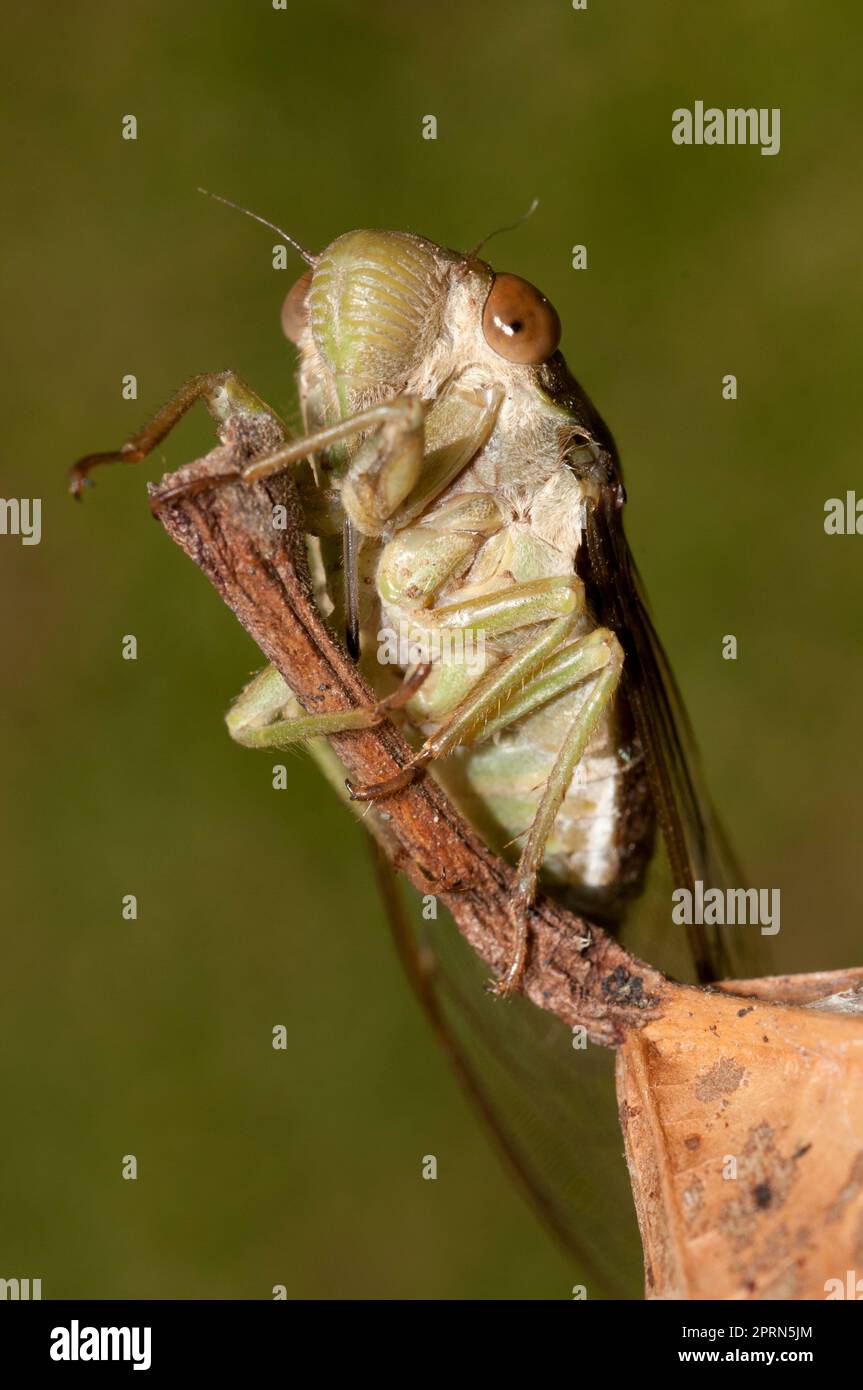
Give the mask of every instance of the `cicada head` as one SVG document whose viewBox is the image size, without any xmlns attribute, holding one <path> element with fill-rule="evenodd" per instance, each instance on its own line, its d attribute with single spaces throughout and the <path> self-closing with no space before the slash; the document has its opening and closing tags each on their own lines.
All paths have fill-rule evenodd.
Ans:
<svg viewBox="0 0 863 1390">
<path fill-rule="evenodd" d="M 464 367 L 485 364 L 488 375 L 509 376 L 509 368 L 537 368 L 555 353 L 560 339 L 560 321 L 549 301 L 528 282 L 513 274 L 496 274 L 486 263 L 440 247 L 421 236 L 396 231 L 357 230 L 338 237 L 317 257 L 313 270 L 304 274 L 286 297 L 282 322 L 288 338 L 315 354 L 321 366 L 342 386 L 341 394 L 357 398 L 392 393 L 434 372 L 449 375 Z"/>
</svg>

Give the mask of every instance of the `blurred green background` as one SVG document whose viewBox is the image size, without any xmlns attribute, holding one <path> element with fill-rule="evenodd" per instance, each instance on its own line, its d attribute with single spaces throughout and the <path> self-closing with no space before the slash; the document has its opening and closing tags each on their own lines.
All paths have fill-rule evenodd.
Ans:
<svg viewBox="0 0 863 1390">
<path fill-rule="evenodd" d="M 1 267 L 7 345 L 2 495 L 43 497 L 42 544 L 3 537 L 3 961 L 0 1015 L 0 1277 L 42 1277 L 44 1297 L 267 1297 L 278 1282 L 294 1297 L 566 1298 L 576 1275 L 506 1180 L 428 1033 L 391 952 L 357 830 L 304 756 L 292 757 L 290 790 L 272 791 L 269 759 L 231 745 L 221 715 L 260 657 L 208 585 L 147 517 L 144 470 L 104 474 L 83 508 L 65 497 L 65 468 L 79 453 L 115 446 L 189 374 L 232 365 L 277 407 L 293 408 L 293 352 L 279 334 L 279 303 L 294 273 L 272 270 L 272 235 L 194 192 L 202 184 L 277 220 L 313 248 L 358 225 L 404 228 L 463 249 L 540 197 L 539 213 L 486 254 L 538 283 L 562 313 L 565 355 L 615 431 L 627 472 L 630 535 L 698 733 L 714 795 L 757 884 L 783 890 L 776 968 L 798 970 L 860 964 L 861 538 L 824 536 L 824 500 L 861 488 L 859 36 L 854 7 L 776 0 L 571 6 L 568 0 L 288 5 L 223 1 L 7 7 L 4 17 L 5 247 Z M 694 103 L 782 108 L 782 152 L 672 145 L 671 110 Z M 203 452 L 213 434 L 204 412 L 182 425 L 148 475 Z M 421 1181 L 420 1156 L 439 1155 L 441 1180 Z M 139 1181 L 119 1179 L 125 1153 L 138 1155 Z M 124 893 L 138 894 L 139 921 L 121 920 Z M 572 244 L 588 245 L 589 269 L 570 268 Z M 738 375 L 739 400 L 721 400 L 721 377 Z M 739 660 L 721 660 L 723 634 L 737 634 Z M 138 662 L 120 659 L 125 633 L 138 636 Z M 138 375 L 138 401 L 121 399 L 123 374 Z M 138 141 L 120 139 L 124 114 L 137 115 Z M 437 115 L 438 141 L 421 139 L 423 115 Z M 288 1051 L 272 1051 L 271 1028 L 287 1026 Z"/>
</svg>

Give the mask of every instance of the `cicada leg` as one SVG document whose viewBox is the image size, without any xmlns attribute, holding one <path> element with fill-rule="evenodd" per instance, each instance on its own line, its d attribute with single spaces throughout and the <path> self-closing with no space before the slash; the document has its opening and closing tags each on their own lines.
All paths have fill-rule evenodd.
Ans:
<svg viewBox="0 0 863 1390">
<path fill-rule="evenodd" d="M 429 406 L 412 395 L 400 395 L 349 415 L 342 420 L 252 460 L 238 475 L 240 481 L 250 484 L 278 472 L 318 452 L 338 446 L 354 436 L 368 432 L 351 459 L 342 483 L 341 498 L 344 509 L 344 564 L 348 648 L 355 658 L 359 653 L 357 553 L 360 536 L 377 537 L 388 526 L 401 527 L 440 494 L 486 442 L 500 408 L 501 392 L 461 390 L 456 383 Z M 170 502 L 185 490 L 181 483 L 176 490 L 160 493 L 160 503 Z M 213 484 L 231 480 L 231 475 L 220 475 Z M 206 479 L 196 481 L 195 488 L 207 485 Z"/>
<path fill-rule="evenodd" d="M 320 737 L 373 727 L 410 700 L 429 674 L 429 665 L 419 665 L 391 695 L 373 705 L 352 710 L 311 715 L 303 712 L 281 675 L 273 666 L 268 666 L 254 678 L 237 699 L 225 717 L 231 737 L 245 747 L 259 749 L 271 748 L 282 749 Z"/>
<path fill-rule="evenodd" d="M 365 430 L 382 431 L 388 445 L 381 453 L 386 466 L 382 486 L 394 509 L 412 487 L 422 459 L 422 430 L 424 407 L 415 397 L 401 396 L 363 410 L 339 422 L 298 439 L 290 439 L 275 449 L 258 456 L 236 471 L 205 474 L 160 491 L 158 501 L 160 507 L 196 492 L 234 482 L 250 485 L 274 475 Z M 80 489 L 90 469 L 104 462 L 131 461 L 142 457 L 162 438 L 196 399 L 205 394 L 202 389 L 187 401 L 184 388 L 143 431 L 115 454 L 91 455 L 73 467 L 73 491 Z M 151 433 L 152 438 L 142 452 L 140 441 Z M 170 422 L 164 425 L 161 418 L 170 411 Z"/>
<path fill-rule="evenodd" d="M 493 992 L 506 998 L 517 988 L 525 967 L 529 929 L 529 910 L 536 896 L 538 879 L 544 856 L 546 844 L 576 768 L 599 721 L 613 698 L 619 684 L 623 661 L 623 651 L 615 635 L 607 629 L 597 629 L 573 648 L 574 653 L 587 644 L 601 643 L 605 653 L 605 661 L 563 742 L 545 786 L 518 863 L 516 886 L 510 905 L 510 915 L 514 936 L 510 962 L 500 979 L 492 983 Z M 514 702 L 515 709 L 510 718 L 518 718 L 524 711 L 526 690 L 519 701 Z M 549 697 L 544 690 L 540 690 L 541 702 Z M 580 677 L 568 679 L 567 684 L 574 684 Z"/>
<path fill-rule="evenodd" d="M 236 481 L 251 484 L 281 471 L 366 429 L 380 432 L 384 444 L 375 451 L 380 459 L 376 473 L 377 486 L 388 514 L 396 509 L 414 485 L 422 461 L 424 407 L 415 397 L 401 396 L 365 409 L 342 421 L 300 439 L 290 440 L 233 472 L 199 476 L 160 493 L 159 506 L 203 489 Z M 144 427 L 117 450 L 88 455 L 77 461 L 70 470 L 70 491 L 79 498 L 94 468 L 111 463 L 133 463 L 144 459 L 159 444 L 198 400 L 203 400 L 217 424 L 224 425 L 235 415 L 245 413 L 269 415 L 287 433 L 277 415 L 232 371 L 202 374 L 187 381 Z"/>
<path fill-rule="evenodd" d="M 522 582 L 498 594 L 471 599 L 457 605 L 435 609 L 428 615 L 439 628 L 468 628 L 475 634 L 495 635 L 546 622 L 550 625 L 537 637 L 530 640 L 480 678 L 472 686 L 433 735 L 429 737 L 407 765 L 390 779 L 364 787 L 348 787 L 355 800 L 375 800 L 401 789 L 427 762 L 444 757 L 479 731 L 486 720 L 511 698 L 570 635 L 584 608 L 584 590 L 576 575 Z"/>
<path fill-rule="evenodd" d="M 231 370 L 197 375 L 185 383 L 139 432 L 133 435 L 117 450 L 91 454 L 79 459 L 70 470 L 69 490 L 79 500 L 85 487 L 91 485 L 89 476 L 95 467 L 116 463 L 133 463 L 144 460 L 170 432 L 197 401 L 203 400 L 217 425 L 224 425 L 236 414 L 266 415 L 284 429 L 279 417 Z M 207 486 L 209 480 L 187 485 L 187 492 Z M 219 475 L 221 481 L 232 481 L 238 474 Z"/>
<path fill-rule="evenodd" d="M 596 629 L 575 641 L 569 640 L 584 607 L 584 591 L 577 577 L 561 577 L 516 584 L 501 594 L 433 610 L 429 616 L 443 627 L 453 623 L 491 634 L 545 622 L 549 625 L 477 681 L 401 772 L 383 782 L 360 788 L 348 787 L 355 800 L 375 800 L 403 787 L 420 768 L 447 755 L 460 745 L 483 740 L 573 686 L 592 676 L 594 682 L 561 746 L 541 798 L 520 857 L 511 911 L 514 938 L 510 963 L 493 990 L 503 996 L 511 994 L 520 982 L 526 960 L 529 910 L 535 897 L 545 846 L 578 762 L 618 686 L 624 656 L 616 636 L 609 629 Z"/>
<path fill-rule="evenodd" d="M 441 494 L 487 441 L 500 408 L 501 392 L 462 389 L 456 381 L 429 406 L 408 395 L 383 404 L 392 413 L 382 417 L 380 427 L 362 443 L 350 463 L 342 488 L 342 503 L 351 522 L 362 535 L 376 537 L 385 529 L 403 529 Z M 354 426 L 363 417 L 353 416 Z"/>
<path fill-rule="evenodd" d="M 576 768 L 595 729 L 617 690 L 624 658 L 618 639 L 608 628 L 598 628 L 562 648 L 542 665 L 540 670 L 471 731 L 471 724 L 459 717 L 459 706 L 454 713 L 454 723 L 462 725 L 462 742 L 483 743 L 519 719 L 593 676 L 594 680 L 554 762 L 519 859 L 516 886 L 510 906 L 513 940 L 511 960 L 500 980 L 491 982 L 492 991 L 505 998 L 517 988 L 524 970 L 529 934 L 529 911 L 535 897 L 546 844 Z M 448 727 L 447 749 L 451 748 L 452 729 Z"/>
</svg>

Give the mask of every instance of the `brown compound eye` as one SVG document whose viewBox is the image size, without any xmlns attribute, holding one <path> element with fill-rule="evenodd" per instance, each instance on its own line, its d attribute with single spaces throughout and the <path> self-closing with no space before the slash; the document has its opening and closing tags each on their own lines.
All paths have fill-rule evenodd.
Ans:
<svg viewBox="0 0 863 1390">
<path fill-rule="evenodd" d="M 282 329 L 288 339 L 296 345 L 308 319 L 308 311 L 307 298 L 314 270 L 310 269 L 301 275 L 288 292 L 283 303 L 281 314 Z"/>
<path fill-rule="evenodd" d="M 529 282 L 514 274 L 502 273 L 495 277 L 483 311 L 482 325 L 485 338 L 494 351 L 510 362 L 536 365 L 543 362 L 555 352 L 560 341 L 561 327 L 557 313 L 548 300 Z"/>
</svg>

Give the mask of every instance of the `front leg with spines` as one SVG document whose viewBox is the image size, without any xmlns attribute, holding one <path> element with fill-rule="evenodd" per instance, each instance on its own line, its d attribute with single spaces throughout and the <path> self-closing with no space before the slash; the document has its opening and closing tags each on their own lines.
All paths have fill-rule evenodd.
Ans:
<svg viewBox="0 0 863 1390">
<path fill-rule="evenodd" d="M 222 430 L 232 418 L 243 415 L 268 418 L 276 423 L 282 433 L 288 432 L 276 413 L 234 372 L 228 369 L 223 371 L 200 374 L 188 380 L 148 422 L 140 431 L 133 435 L 117 450 L 90 454 L 79 459 L 70 469 L 69 490 L 79 500 L 85 488 L 92 485 L 90 475 L 95 468 L 116 463 L 135 463 L 143 460 L 161 443 L 197 401 L 203 401 L 217 426 Z M 192 485 L 186 485 L 186 493 L 209 486 L 211 481 L 206 477 Z M 241 474 L 235 473 L 218 475 L 221 483 L 233 481 Z"/>
</svg>

